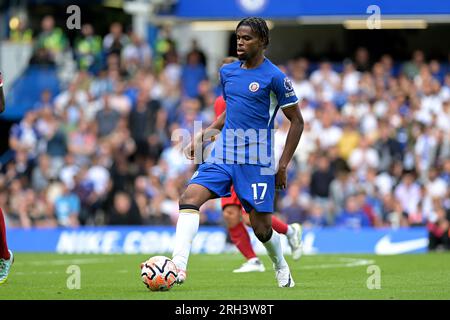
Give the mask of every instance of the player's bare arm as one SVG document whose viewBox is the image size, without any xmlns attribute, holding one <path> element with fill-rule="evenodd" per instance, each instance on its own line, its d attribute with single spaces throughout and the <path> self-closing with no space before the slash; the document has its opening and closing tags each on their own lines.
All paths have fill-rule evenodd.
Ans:
<svg viewBox="0 0 450 320">
<path fill-rule="evenodd" d="M 276 187 L 280 189 L 285 189 L 287 182 L 287 172 L 286 174 L 287 167 L 298 145 L 304 126 L 304 121 L 297 103 L 283 109 L 282 108 L 283 112 L 290 122 L 290 126 L 286 140 L 286 144 L 280 159 L 279 162 L 278 170 L 276 174 Z"/>
<path fill-rule="evenodd" d="M 3 89 L 3 81 L 1 71 L 0 73 L 0 113 L 4 112 L 5 108 L 5 99 Z"/>
<path fill-rule="evenodd" d="M 192 142 L 184 149 L 184 153 L 189 160 L 193 160 L 195 156 L 195 148 L 200 145 L 202 146 L 204 141 L 214 141 L 216 135 L 220 133 L 225 123 L 226 111 L 224 111 L 212 124 L 194 137 Z"/>
</svg>

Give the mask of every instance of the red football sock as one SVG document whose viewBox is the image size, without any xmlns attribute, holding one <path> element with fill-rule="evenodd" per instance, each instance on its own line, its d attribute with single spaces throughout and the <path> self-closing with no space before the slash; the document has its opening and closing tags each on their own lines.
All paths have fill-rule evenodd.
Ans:
<svg viewBox="0 0 450 320">
<path fill-rule="evenodd" d="M 248 260 L 257 257 L 252 247 L 249 234 L 243 222 L 241 222 L 234 227 L 228 229 L 229 231 L 232 242 L 233 242 L 245 258 Z"/>
<path fill-rule="evenodd" d="M 274 215 L 272 215 L 272 228 L 277 232 L 281 234 L 286 234 L 288 230 L 288 224 L 287 224 L 278 218 Z"/>
<path fill-rule="evenodd" d="M 6 239 L 6 230 L 3 213 L 2 209 L 0 207 L 0 258 L 8 260 L 10 258 L 10 254 L 8 250 Z"/>
</svg>

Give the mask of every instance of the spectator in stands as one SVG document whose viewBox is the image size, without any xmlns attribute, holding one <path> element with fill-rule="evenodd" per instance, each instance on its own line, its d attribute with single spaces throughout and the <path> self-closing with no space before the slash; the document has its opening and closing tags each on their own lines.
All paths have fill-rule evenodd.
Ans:
<svg viewBox="0 0 450 320">
<path fill-rule="evenodd" d="M 156 40 L 155 49 L 155 56 L 154 63 L 157 71 L 161 71 L 168 64 L 170 60 L 177 60 L 178 56 L 175 42 L 172 37 L 171 32 L 171 27 L 168 25 L 163 25 L 160 29 Z"/>
<path fill-rule="evenodd" d="M 348 197 L 356 193 L 356 186 L 354 182 L 354 178 L 352 177 L 351 172 L 348 168 L 340 168 L 336 173 L 335 179 L 331 182 L 330 187 L 330 196 L 332 204 L 332 210 L 327 217 L 328 224 L 334 225 L 335 213 L 342 211 L 345 205 L 345 202 Z"/>
<path fill-rule="evenodd" d="M 181 80 L 182 85 L 183 89 L 183 95 L 190 98 L 194 98 L 198 97 L 198 86 L 201 81 L 207 79 L 206 67 L 201 62 L 201 57 L 199 53 L 195 51 L 188 53 L 186 58 L 186 62 L 182 69 Z"/>
<path fill-rule="evenodd" d="M 57 63 L 61 62 L 62 53 L 68 48 L 68 40 L 62 29 L 58 27 L 55 27 L 55 21 L 53 16 L 47 15 L 42 19 L 41 24 L 41 31 L 38 35 L 35 42 L 35 46 L 34 50 L 44 59 L 52 62 Z"/>
<path fill-rule="evenodd" d="M 348 228 L 357 229 L 364 227 L 369 227 L 372 225 L 368 217 L 362 209 L 355 196 L 351 196 L 346 199 L 345 209 L 338 214 L 336 218 L 336 226 L 340 227 L 344 227 Z"/>
<path fill-rule="evenodd" d="M 126 83 L 123 81 L 117 81 L 114 85 L 114 91 L 108 95 L 108 103 L 112 109 L 118 112 L 122 116 L 127 117 L 132 107 L 132 103 L 129 97 L 125 95 Z"/>
<path fill-rule="evenodd" d="M 72 193 L 68 187 L 64 185 L 63 189 L 62 194 L 55 199 L 54 207 L 55 211 L 55 215 L 60 226 L 69 227 L 76 227 L 80 224 L 78 218 L 80 211 L 80 200 L 76 194 Z"/>
<path fill-rule="evenodd" d="M 336 110 L 335 106 L 332 104 L 324 104 L 321 111 L 320 119 L 316 126 L 312 127 L 314 134 L 317 138 L 320 149 L 325 151 L 326 150 L 337 145 L 342 135 L 342 129 L 335 124 Z"/>
<path fill-rule="evenodd" d="M 304 226 L 309 228 L 316 227 L 322 227 L 327 226 L 327 221 L 326 216 L 324 210 L 322 206 L 313 202 L 311 206 L 309 207 L 309 211 L 305 221 L 303 223 Z"/>
<path fill-rule="evenodd" d="M 353 151 L 358 147 L 360 143 L 361 135 L 358 129 L 358 122 L 356 117 L 350 115 L 347 119 L 343 124 L 343 129 L 342 134 L 336 146 L 338 150 L 339 156 L 345 160 L 348 160 Z"/>
<path fill-rule="evenodd" d="M 358 93 L 359 89 L 359 82 L 361 77 L 361 73 L 357 70 L 356 69 L 352 61 L 347 60 L 345 61 L 344 62 L 344 68 L 342 76 L 342 88 L 344 92 L 348 95 L 355 95 Z"/>
<path fill-rule="evenodd" d="M 419 74 L 420 69 L 425 63 L 425 56 L 422 50 L 415 50 L 412 55 L 412 58 L 409 62 L 405 63 L 402 67 L 402 73 L 408 77 L 410 79 L 412 79 Z"/>
<path fill-rule="evenodd" d="M 50 180 L 55 178 L 51 169 L 50 165 L 51 165 L 49 156 L 45 154 L 41 154 L 38 159 L 38 165 L 33 169 L 32 174 L 31 184 L 32 188 L 38 192 L 45 190 L 50 184 Z"/>
<path fill-rule="evenodd" d="M 416 175 L 414 171 L 405 170 L 400 184 L 399 183 L 395 189 L 395 197 L 398 202 L 402 205 L 402 211 L 405 211 L 408 215 L 408 217 L 415 215 L 419 209 L 419 204 L 422 197 L 421 187 L 416 181 Z"/>
<path fill-rule="evenodd" d="M 64 159 L 64 163 L 61 169 L 60 168 L 58 179 L 70 190 L 72 190 L 75 186 L 75 177 L 79 171 L 80 167 L 76 165 L 74 156 L 72 153 L 68 153 L 65 157 Z"/>
<path fill-rule="evenodd" d="M 403 155 L 400 143 L 392 137 L 392 130 L 386 121 L 382 121 L 379 125 L 379 136 L 377 140 L 374 145 L 374 149 L 378 152 L 378 154 L 380 161 L 378 168 L 381 171 L 388 171 L 392 165 L 394 161 L 403 161 Z"/>
<path fill-rule="evenodd" d="M 138 34 L 132 32 L 130 35 L 130 41 L 124 48 L 122 52 L 122 61 L 124 69 L 131 75 L 135 74 L 141 67 L 145 69 L 151 67 L 152 59 L 152 51 L 148 43 L 143 40 Z"/>
<path fill-rule="evenodd" d="M 199 59 L 200 63 L 206 67 L 207 67 L 207 56 L 204 52 L 200 47 L 197 39 L 192 39 L 191 42 L 191 48 L 188 54 L 191 53 L 196 53 L 199 55 Z"/>
<path fill-rule="evenodd" d="M 25 16 L 21 15 L 20 15 L 16 18 L 18 19 L 18 23 L 17 27 L 10 30 L 9 39 L 12 42 L 16 43 L 20 43 L 31 44 L 33 40 L 33 31 L 28 25 L 28 20 Z"/>
<path fill-rule="evenodd" d="M 123 49 L 129 41 L 129 39 L 127 35 L 123 33 L 123 27 L 121 23 L 117 22 L 113 22 L 110 26 L 110 32 L 104 37 L 103 42 L 103 49 L 107 55 L 114 54 L 118 55 L 120 57 Z"/>
<path fill-rule="evenodd" d="M 289 187 L 286 197 L 283 198 L 280 205 L 280 213 L 282 217 L 288 224 L 295 223 L 302 223 L 305 221 L 307 213 L 306 212 L 305 207 L 301 202 L 300 189 L 300 185 L 297 183 L 292 183 Z"/>
<path fill-rule="evenodd" d="M 16 152 L 25 151 L 30 159 L 34 159 L 37 155 L 37 143 L 40 137 L 38 132 L 35 126 L 36 117 L 37 115 L 35 111 L 30 111 L 25 114 L 23 119 L 18 123 L 20 124 L 15 124 L 11 127 L 9 141 L 9 145 L 12 150 Z"/>
<path fill-rule="evenodd" d="M 427 225 L 429 232 L 429 242 L 428 246 L 429 250 L 450 250 L 450 210 L 446 210 L 442 207 L 438 207 L 436 210 L 436 216 L 435 221 L 431 222 Z"/>
<path fill-rule="evenodd" d="M 142 219 L 138 207 L 130 195 L 124 192 L 118 192 L 114 195 L 112 208 L 110 210 L 110 214 L 107 219 L 108 224 L 115 225 L 138 225 L 142 224 Z"/>
<path fill-rule="evenodd" d="M 420 134 L 417 138 L 414 148 L 415 162 L 417 171 L 419 172 L 422 178 L 426 176 L 429 169 L 435 163 L 437 147 L 436 130 L 433 128 L 424 124 L 420 124 Z"/>
<path fill-rule="evenodd" d="M 317 97 L 319 101 L 333 101 L 340 85 L 340 78 L 338 74 L 332 68 L 332 64 L 328 61 L 323 61 L 320 65 L 319 69 L 315 71 L 311 74 L 311 82 L 315 87 L 318 95 Z"/>
<path fill-rule="evenodd" d="M 328 208 L 329 191 L 331 182 L 334 180 L 334 176 L 331 170 L 329 161 L 326 153 L 321 153 L 316 161 L 317 165 L 312 173 L 311 177 L 310 188 L 310 192 L 315 202 L 323 202 Z"/>
<path fill-rule="evenodd" d="M 316 93 L 314 88 L 312 84 L 309 80 L 307 76 L 307 69 L 303 66 L 302 59 L 299 58 L 294 61 L 291 67 L 290 74 L 293 88 L 296 95 L 300 101 L 305 98 L 311 101 L 316 101 Z"/>
<path fill-rule="evenodd" d="M 52 94 L 50 90 L 46 89 L 47 90 L 43 90 L 41 94 L 41 100 L 35 104 L 34 109 L 37 110 L 43 109 L 45 108 L 49 108 L 50 110 L 54 110 L 54 104 L 52 100 Z"/>
<path fill-rule="evenodd" d="M 68 149 L 70 153 L 74 156 L 76 166 L 82 167 L 90 164 L 91 158 L 94 154 L 97 148 L 97 139 L 95 131 L 93 128 L 93 125 L 84 120 L 81 120 L 78 126 L 78 130 L 74 131 L 69 134 L 68 141 Z"/>
<path fill-rule="evenodd" d="M 74 49 L 74 53 L 78 66 L 78 70 L 87 70 L 92 73 L 95 74 L 100 70 L 102 61 L 102 40 L 100 36 L 96 35 L 93 27 L 90 23 L 86 23 L 82 25 L 81 31 L 81 35 L 75 40 Z"/>
<path fill-rule="evenodd" d="M 355 64 L 356 70 L 363 73 L 366 72 L 370 72 L 372 65 L 371 67 L 370 55 L 366 47 L 358 47 L 355 53 Z"/>
<path fill-rule="evenodd" d="M 120 119 L 120 113 L 112 108 L 109 102 L 109 96 L 105 95 L 102 100 L 103 100 L 103 109 L 99 110 L 96 115 L 97 132 L 98 138 L 103 138 L 113 133 Z"/>
<path fill-rule="evenodd" d="M 159 154 L 162 152 L 162 142 L 157 134 L 158 130 L 157 126 L 158 122 L 157 120 L 162 118 L 159 114 L 163 112 L 159 100 L 152 99 L 147 92 L 141 91 L 138 94 L 136 107 L 130 112 L 128 125 L 130 129 L 131 135 L 135 142 L 137 147 L 136 153 L 139 158 L 144 157 L 150 157 L 157 160 Z M 164 126 L 167 123 L 163 123 Z"/>
<path fill-rule="evenodd" d="M 370 142 L 368 138 L 363 136 L 360 140 L 359 147 L 353 150 L 349 157 L 348 162 L 350 166 L 356 173 L 359 177 L 363 177 L 366 175 L 369 168 L 378 168 L 379 164 L 379 158 L 378 154 L 374 148 L 372 148 Z"/>
<path fill-rule="evenodd" d="M 31 172 L 32 160 L 28 158 L 27 152 L 23 150 L 20 150 L 15 152 L 14 161 L 12 164 L 12 169 L 16 178 L 21 179 L 27 182 L 27 183 L 30 181 L 31 177 Z"/>
<path fill-rule="evenodd" d="M 56 96 L 54 101 L 55 107 L 55 114 L 61 116 L 67 109 L 73 108 L 72 111 L 76 111 L 74 110 L 78 107 L 87 105 L 89 98 L 88 94 L 85 90 L 81 89 L 79 84 L 76 78 L 69 84 L 67 89 L 63 91 Z"/>
<path fill-rule="evenodd" d="M 395 229 L 402 227 L 406 227 L 409 226 L 407 213 L 404 211 L 400 202 L 398 202 L 392 194 L 384 194 L 382 201 L 382 218 L 385 226 Z"/>
</svg>

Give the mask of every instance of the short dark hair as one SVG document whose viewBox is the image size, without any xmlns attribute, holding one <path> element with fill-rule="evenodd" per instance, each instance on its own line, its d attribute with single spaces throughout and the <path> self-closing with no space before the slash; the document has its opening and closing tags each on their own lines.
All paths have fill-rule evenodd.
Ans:
<svg viewBox="0 0 450 320">
<path fill-rule="evenodd" d="M 242 26 L 249 26 L 252 30 L 252 31 L 256 33 L 261 40 L 263 40 L 265 49 L 268 46 L 269 42 L 269 29 L 265 20 L 261 18 L 255 17 L 248 17 L 243 19 L 237 24 L 236 31 L 237 33 L 238 28 Z"/>
</svg>

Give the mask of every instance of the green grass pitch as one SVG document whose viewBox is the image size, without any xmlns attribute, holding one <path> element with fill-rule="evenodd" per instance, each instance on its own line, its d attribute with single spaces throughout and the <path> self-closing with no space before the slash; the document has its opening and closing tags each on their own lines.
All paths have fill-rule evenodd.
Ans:
<svg viewBox="0 0 450 320">
<path fill-rule="evenodd" d="M 8 281 L 0 287 L 0 300 L 11 299 L 139 299 L 156 300 L 249 299 L 253 300 L 276 299 L 306 300 L 313 299 L 450 299 L 450 253 L 442 253 L 390 256 L 360 255 L 319 255 L 303 256 L 300 261 L 294 261 L 287 256 L 296 284 L 295 288 L 278 288 L 267 256 L 261 257 L 268 271 L 261 273 L 235 274 L 231 271 L 243 262 L 243 258 L 237 254 L 211 255 L 191 255 L 187 282 L 181 286 L 176 286 L 168 292 L 150 292 L 141 281 L 139 275 L 139 263 L 149 257 L 144 255 L 79 255 L 33 254 L 17 253 Z M 70 276 L 67 272 L 70 265 L 77 265 L 80 269 L 80 289 L 67 289 L 67 283 Z M 381 273 L 380 289 L 368 289 L 367 283 L 373 283 L 370 265 L 377 265 Z"/>
</svg>

